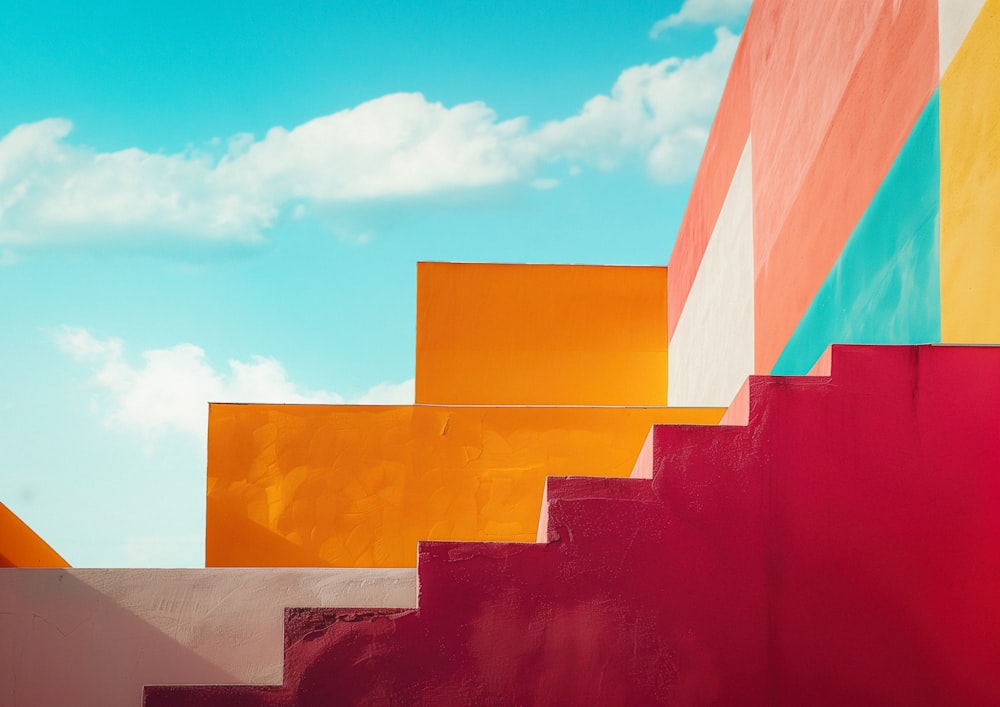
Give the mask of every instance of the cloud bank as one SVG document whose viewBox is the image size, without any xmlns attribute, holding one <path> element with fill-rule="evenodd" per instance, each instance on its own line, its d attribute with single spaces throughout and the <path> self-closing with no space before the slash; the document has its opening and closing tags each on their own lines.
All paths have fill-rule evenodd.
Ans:
<svg viewBox="0 0 1000 707">
<path fill-rule="evenodd" d="M 95 403 L 106 425 L 154 436 L 175 432 L 202 438 L 206 436 L 208 402 L 311 403 L 345 403 L 345 399 L 335 392 L 302 390 L 290 380 L 282 364 L 272 357 L 253 356 L 249 362 L 230 360 L 226 371 L 217 371 L 210 364 L 203 349 L 190 343 L 182 343 L 166 349 L 154 349 L 143 352 L 140 366 L 132 366 L 124 357 L 124 343 L 118 338 L 98 339 L 85 329 L 63 326 L 54 332 L 54 340 L 58 347 L 77 361 L 88 365 L 93 373 L 89 382 L 103 394 Z M 409 380 L 399 384 L 380 383 L 351 402 L 362 404 L 413 404 L 413 381 Z"/>
<path fill-rule="evenodd" d="M 169 155 L 133 148 L 104 153 L 69 141 L 73 123 L 60 117 L 18 126 L 0 140 L 0 251 L 6 264 L 15 264 L 19 250 L 41 246 L 109 243 L 137 248 L 167 240 L 203 244 L 252 244 L 260 242 L 283 216 L 299 217 L 311 207 L 347 207 L 377 200 L 412 200 L 440 194 L 467 192 L 497 185 L 521 183 L 543 189 L 557 186 L 553 177 L 538 173 L 555 165 L 571 174 L 582 165 L 611 170 L 627 158 L 644 159 L 651 177 L 668 183 L 682 180 L 694 173 L 737 46 L 737 37 L 725 28 L 717 30 L 715 47 L 703 55 L 633 67 L 623 71 L 608 94 L 590 98 L 576 115 L 533 128 L 525 117 L 503 121 L 482 101 L 448 107 L 412 92 L 387 95 L 291 128 L 274 127 L 261 138 L 239 133 L 226 141 L 221 157 L 195 150 Z"/>
</svg>

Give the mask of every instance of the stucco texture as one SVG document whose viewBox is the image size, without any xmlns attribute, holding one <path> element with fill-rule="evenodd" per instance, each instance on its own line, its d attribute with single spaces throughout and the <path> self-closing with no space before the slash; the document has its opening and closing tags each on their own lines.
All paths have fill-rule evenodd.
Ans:
<svg viewBox="0 0 1000 707">
<path fill-rule="evenodd" d="M 527 407 L 216 405 L 210 407 L 209 428 L 206 561 L 209 566 L 303 566 L 414 567 L 418 540 L 451 540 L 534 541 L 546 475 L 628 476 L 652 424 L 676 422 L 715 424 L 722 416 L 722 409 Z"/>
</svg>

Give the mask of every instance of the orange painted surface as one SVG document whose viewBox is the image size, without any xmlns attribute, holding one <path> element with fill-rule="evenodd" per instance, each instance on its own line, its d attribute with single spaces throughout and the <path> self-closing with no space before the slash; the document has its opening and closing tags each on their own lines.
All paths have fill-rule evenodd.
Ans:
<svg viewBox="0 0 1000 707">
<path fill-rule="evenodd" d="M 435 404 L 542 405 L 666 405 L 667 396 L 667 275 L 665 267 L 633 267 L 431 263 L 418 263 L 415 402 Z"/>
<path fill-rule="evenodd" d="M 261 405 L 213 404 L 210 408 L 208 458 L 207 566 L 313 566 L 414 567 L 419 539 L 456 540 L 535 541 L 546 475 L 628 476 L 652 424 L 670 422 L 717 424 L 724 411 L 715 409 Z"/>
<path fill-rule="evenodd" d="M 668 337 L 672 337 L 711 236 L 750 132 L 750 88 L 747 43 L 744 39 L 737 49 L 726 85 L 701 161 L 669 261 L 668 296 Z M 751 28 L 755 22 L 756 10 L 752 7 L 746 26 Z"/>
<path fill-rule="evenodd" d="M 4 505 L 0 503 L 0 567 L 59 568 L 69 567 L 68 563 L 15 514 Z"/>
<path fill-rule="evenodd" d="M 754 208 L 756 372 L 769 372 L 819 288 L 892 163 L 937 84 L 937 3 L 933 0 L 859 0 L 841 3 L 790 3 L 771 0 L 755 6 L 757 24 L 751 50 L 752 119 Z"/>
</svg>

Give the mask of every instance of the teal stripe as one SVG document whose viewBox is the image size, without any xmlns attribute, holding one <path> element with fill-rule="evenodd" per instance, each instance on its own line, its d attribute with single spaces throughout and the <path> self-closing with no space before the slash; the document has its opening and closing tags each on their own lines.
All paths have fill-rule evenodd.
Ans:
<svg viewBox="0 0 1000 707">
<path fill-rule="evenodd" d="M 832 343 L 912 344 L 941 341 L 941 329 L 939 236 L 940 228 L 940 156 L 939 97 L 935 90 L 883 182 L 772 370 L 775 375 L 797 375 L 807 373 L 825 349 Z"/>
</svg>

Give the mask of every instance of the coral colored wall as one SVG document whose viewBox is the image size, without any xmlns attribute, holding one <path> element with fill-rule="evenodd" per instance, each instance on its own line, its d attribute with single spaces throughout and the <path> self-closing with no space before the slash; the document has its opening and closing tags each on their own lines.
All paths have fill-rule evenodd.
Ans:
<svg viewBox="0 0 1000 707">
<path fill-rule="evenodd" d="M 549 474 L 627 476 L 651 425 L 666 422 L 717 424 L 722 409 L 385 406 L 214 405 L 209 410 L 207 566 L 318 566 L 413 567 L 418 540 L 440 539 L 533 541 L 535 537 L 545 480 Z"/>
<path fill-rule="evenodd" d="M 125 707 L 139 705 L 144 684 L 169 683 L 182 684 L 219 683 L 268 684 L 282 681 L 284 606 L 415 606 L 416 576 L 413 570 L 204 569 L 200 570 L 26 569 L 0 571 L 0 703 L 6 707 Z"/>
<path fill-rule="evenodd" d="M 809 370 L 830 343 L 899 343 L 941 340 L 941 328 L 939 224 L 940 204 L 939 104 L 936 93 L 927 105 L 898 156 L 782 352 L 771 372 L 778 374 L 800 374 Z"/>
<path fill-rule="evenodd" d="M 430 263 L 418 263 L 415 397 L 418 404 L 559 405 L 666 405 L 667 396 L 667 273 L 664 267 L 637 267 Z"/>
<path fill-rule="evenodd" d="M 770 372 L 877 190 L 937 84 L 937 4 L 932 0 L 868 0 L 848 3 L 766 2 L 754 8 L 758 21 L 745 30 L 753 48 L 751 133 L 754 144 L 755 372 Z"/>
<path fill-rule="evenodd" d="M 68 563 L 17 516 L 0 502 L 0 568 L 27 567 L 48 567 L 57 568 L 68 567 Z"/>
<path fill-rule="evenodd" d="M 1000 6 L 995 0 L 862 0 L 834 4 L 757 0 L 752 7 L 669 266 L 670 405 L 727 404 L 749 373 L 806 374 L 831 343 L 1000 342 L 1000 325 L 991 308 L 1000 300 L 1000 280 L 992 276 L 1000 264 L 1000 214 L 995 199 L 982 197 L 1000 189 L 996 125 L 1000 124 L 1000 94 L 991 78 L 1000 59 L 995 44 Z M 743 284 L 748 236 L 753 264 L 752 293 Z"/>
</svg>

